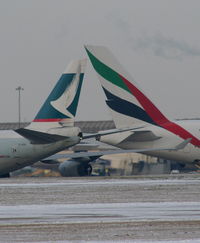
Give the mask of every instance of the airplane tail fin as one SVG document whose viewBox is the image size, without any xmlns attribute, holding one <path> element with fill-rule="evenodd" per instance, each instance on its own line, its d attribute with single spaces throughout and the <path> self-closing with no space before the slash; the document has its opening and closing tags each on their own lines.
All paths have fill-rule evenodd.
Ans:
<svg viewBox="0 0 200 243">
<path fill-rule="evenodd" d="M 135 125 L 140 126 L 144 125 L 141 123 L 155 125 L 163 128 L 185 140 L 186 140 L 195 146 L 200 147 L 200 140 L 176 122 L 168 120 L 142 91 L 133 79 L 119 63 L 112 53 L 105 47 L 99 46 L 86 46 L 86 50 L 94 68 L 96 71 L 100 80 L 102 86 L 107 97 L 107 101 L 106 102 L 113 114 L 113 119 L 115 123 L 117 128 L 124 127 L 132 127 Z"/>
<path fill-rule="evenodd" d="M 134 126 L 139 126 L 144 125 L 148 123 L 155 125 L 159 125 L 163 123 L 170 122 L 158 109 L 141 90 L 131 76 L 123 67 L 118 61 L 115 57 L 106 47 L 100 46 L 96 46 L 86 45 L 85 48 L 92 64 L 97 73 L 102 86 L 104 91 L 107 98 L 106 102 L 111 112 L 114 121 L 117 128 L 121 127 Z"/>
<path fill-rule="evenodd" d="M 43 105 L 32 122 L 27 128 L 37 130 L 43 131 L 48 129 L 57 127 L 61 126 L 66 126 L 70 127 L 74 126 L 74 119 L 76 114 L 80 93 L 83 80 L 86 63 L 86 59 L 82 60 L 73 61 L 69 64 L 67 68 L 63 73 L 55 86 Z"/>
</svg>

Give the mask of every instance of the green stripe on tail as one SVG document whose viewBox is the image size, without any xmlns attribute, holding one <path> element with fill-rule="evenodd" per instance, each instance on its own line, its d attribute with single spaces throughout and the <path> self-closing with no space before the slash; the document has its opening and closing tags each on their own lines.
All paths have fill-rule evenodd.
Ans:
<svg viewBox="0 0 200 243">
<path fill-rule="evenodd" d="M 97 73 L 101 75 L 103 78 L 109 81 L 115 85 L 131 93 L 127 86 L 125 85 L 123 81 L 120 77 L 119 74 L 109 67 L 107 66 L 99 60 L 86 48 L 85 48 L 92 64 Z"/>
</svg>

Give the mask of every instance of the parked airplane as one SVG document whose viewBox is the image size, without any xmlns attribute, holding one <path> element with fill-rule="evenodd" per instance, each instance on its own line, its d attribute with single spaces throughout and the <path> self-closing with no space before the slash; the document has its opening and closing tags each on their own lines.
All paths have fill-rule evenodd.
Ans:
<svg viewBox="0 0 200 243">
<path fill-rule="evenodd" d="M 140 152 L 145 154 L 162 158 L 167 159 L 185 162 L 191 162 L 198 163 L 200 160 L 200 120 L 189 120 L 171 121 L 163 114 L 159 110 L 141 90 L 130 75 L 121 65 L 110 51 L 106 47 L 100 46 L 95 46 L 87 45 L 85 48 L 92 64 L 97 73 L 97 74 L 107 98 L 106 102 L 111 112 L 114 121 L 117 128 L 136 128 L 131 131 L 127 131 L 119 134 L 112 134 L 104 136 L 99 136 L 99 141 L 125 149 L 152 149 L 152 151 L 146 151 Z M 174 150 L 160 150 L 161 147 L 169 147 L 182 142 L 182 141 L 187 139 L 188 143 L 180 149 Z"/>
<path fill-rule="evenodd" d="M 87 152 L 88 151 L 67 154 L 63 154 L 63 153 L 56 154 L 42 160 L 41 162 L 45 163 L 46 164 L 52 164 L 57 165 L 58 170 L 62 176 L 68 177 L 71 176 L 87 176 L 91 175 L 92 171 L 92 167 L 91 162 L 96 162 L 96 160 L 102 156 L 107 155 L 119 154 L 128 153 L 143 153 L 153 151 L 156 149 L 146 148 L 148 149 L 135 149 L 125 150 L 121 149 L 111 150 L 93 151 Z M 190 141 L 190 139 L 186 140 L 183 141 L 183 142 L 172 147 L 163 147 L 155 150 L 169 151 L 175 151 L 183 149 Z M 59 162 L 58 159 L 64 159 L 66 158 L 68 159 L 62 162 Z M 89 147 L 89 143 L 88 146 L 85 143 L 87 149 Z"/>
<path fill-rule="evenodd" d="M 86 60 L 80 60 L 71 62 L 66 70 L 62 75 L 42 107 L 30 125 L 25 128 L 20 128 L 14 131 L 12 130 L 0 130 L 0 177 L 8 177 L 10 172 L 34 163 L 40 160 L 64 149 L 72 146 L 80 142 L 82 134 L 79 128 L 74 126 L 74 118 L 76 114 L 77 107 L 85 69 Z"/>
</svg>

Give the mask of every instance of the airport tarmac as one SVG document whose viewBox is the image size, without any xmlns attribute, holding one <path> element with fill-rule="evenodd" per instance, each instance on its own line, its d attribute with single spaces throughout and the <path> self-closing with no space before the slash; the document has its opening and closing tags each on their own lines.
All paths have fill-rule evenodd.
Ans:
<svg viewBox="0 0 200 243">
<path fill-rule="evenodd" d="M 89 241 L 94 242 L 117 242 L 178 242 L 200 242 L 200 175 L 186 174 L 184 175 L 152 176 L 140 176 L 115 178 L 101 177 L 75 178 L 19 178 L 1 179 L 0 188 L 0 242 L 81 242 Z"/>
</svg>

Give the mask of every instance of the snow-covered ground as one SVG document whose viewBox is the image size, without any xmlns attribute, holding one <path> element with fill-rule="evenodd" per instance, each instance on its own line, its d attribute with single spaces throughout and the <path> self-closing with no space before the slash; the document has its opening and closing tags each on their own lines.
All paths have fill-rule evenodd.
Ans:
<svg viewBox="0 0 200 243">
<path fill-rule="evenodd" d="M 141 179 L 137 177 L 127 178 L 91 178 L 75 179 L 53 178 L 20 178 L 2 179 L 0 186 L 0 242 L 85 242 L 133 242 L 144 243 L 148 242 L 161 243 L 192 243 L 200 242 L 200 195 L 199 191 L 200 179 L 197 175 L 189 175 L 185 176 L 179 175 L 175 177 L 149 177 Z"/>
<path fill-rule="evenodd" d="M 0 206 L 0 225 L 9 224 L 24 224 L 28 221 L 29 223 L 42 222 L 49 223 L 53 222 L 66 223 L 78 223 L 121 222 L 156 221 L 200 221 L 200 202 L 173 202 L 147 203 L 141 202 L 143 203 L 104 203 L 82 204 L 62 204 L 40 205 L 28 205 L 6 206 Z"/>
</svg>

